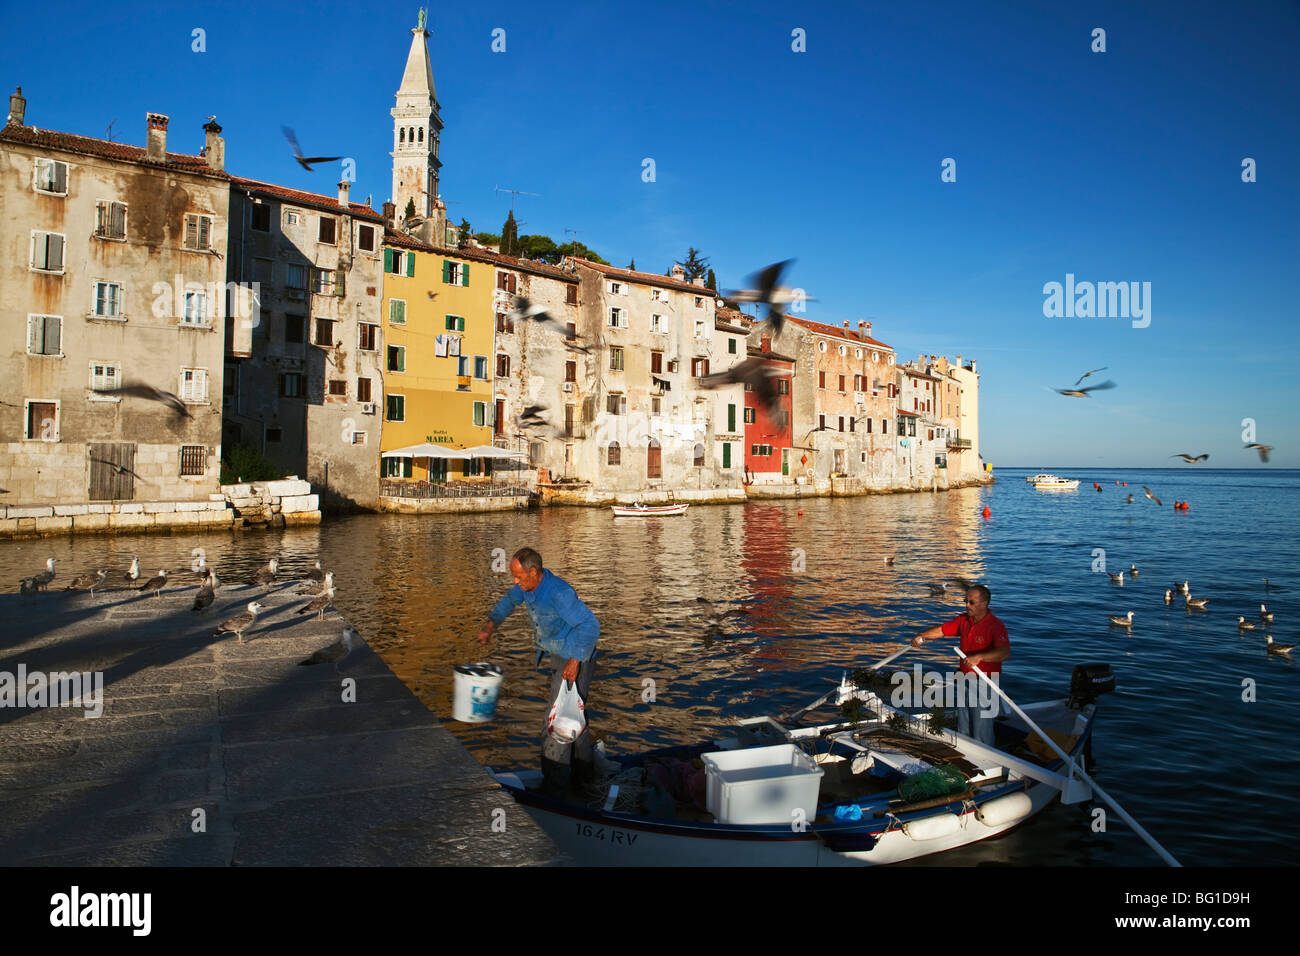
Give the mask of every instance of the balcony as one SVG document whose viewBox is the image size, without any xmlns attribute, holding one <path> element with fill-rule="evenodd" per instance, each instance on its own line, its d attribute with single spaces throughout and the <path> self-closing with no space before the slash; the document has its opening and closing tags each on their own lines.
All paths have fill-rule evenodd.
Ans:
<svg viewBox="0 0 1300 956">
<path fill-rule="evenodd" d="M 468 391 L 471 385 L 472 377 L 468 375 L 457 375 L 457 388 L 461 391 Z"/>
<path fill-rule="evenodd" d="M 948 450 L 953 451 L 971 450 L 972 445 L 970 440 L 949 436 L 946 441 L 946 446 Z"/>
</svg>

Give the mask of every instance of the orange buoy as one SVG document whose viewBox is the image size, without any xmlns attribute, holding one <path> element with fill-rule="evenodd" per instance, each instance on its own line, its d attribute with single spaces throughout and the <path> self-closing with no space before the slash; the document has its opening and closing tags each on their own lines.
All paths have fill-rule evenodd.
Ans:
<svg viewBox="0 0 1300 956">
<path fill-rule="evenodd" d="M 1187 511 L 1190 507 L 1188 502 L 1184 501 L 1182 506 L 1182 510 Z"/>
<path fill-rule="evenodd" d="M 1115 485 L 1120 485 L 1120 483 L 1117 479 L 1115 482 Z"/>
<path fill-rule="evenodd" d="M 798 509 L 797 514 L 798 517 L 802 517 L 803 513 L 802 509 Z"/>
<path fill-rule="evenodd" d="M 1125 482 L 1123 482 L 1122 485 L 1123 487 L 1127 487 L 1127 483 Z"/>
<path fill-rule="evenodd" d="M 991 516 L 991 510 L 987 505 L 983 510 L 982 514 L 985 519 L 989 519 Z"/>
</svg>

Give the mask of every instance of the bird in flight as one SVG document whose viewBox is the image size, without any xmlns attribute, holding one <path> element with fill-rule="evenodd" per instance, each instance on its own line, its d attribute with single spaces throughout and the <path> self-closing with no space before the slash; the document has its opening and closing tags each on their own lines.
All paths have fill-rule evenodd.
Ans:
<svg viewBox="0 0 1300 956">
<path fill-rule="evenodd" d="M 1274 447 L 1258 443 L 1250 443 L 1244 446 L 1246 449 L 1255 449 L 1259 454 L 1261 462 L 1267 463 L 1269 460 L 1269 453 Z"/>
<path fill-rule="evenodd" d="M 182 400 L 172 392 L 162 390 L 144 383 L 130 383 L 111 389 L 91 389 L 98 394 L 117 396 L 126 396 L 140 398 L 165 404 L 175 412 L 178 417 L 191 418 L 190 413 Z"/>
<path fill-rule="evenodd" d="M 761 357 L 756 356 L 747 359 L 728 369 L 701 377 L 698 381 L 699 387 L 706 389 L 715 389 L 734 383 L 743 383 L 751 386 L 757 398 L 769 413 L 777 411 L 779 405 L 778 392 L 772 377 L 781 373 L 772 367 Z"/>
<path fill-rule="evenodd" d="M 1114 382 L 1109 380 L 1100 384 L 1081 389 L 1053 389 L 1059 393 L 1068 397 L 1089 397 L 1088 393 L 1093 391 L 1111 389 L 1117 386 Z"/>
<path fill-rule="evenodd" d="M 1156 495 L 1152 493 L 1150 489 L 1144 486 L 1143 485 L 1143 490 L 1145 497 L 1155 502 L 1159 507 L 1163 504 Z"/>
<path fill-rule="evenodd" d="M 798 290 L 781 287 L 779 281 L 795 260 L 789 259 L 768 266 L 751 276 L 749 282 L 755 288 L 729 291 L 724 298 L 734 302 L 748 302 L 767 307 L 767 314 L 764 318 L 770 321 L 773 333 L 779 335 L 783 326 L 784 316 L 776 307 L 797 302 L 815 301 Z"/>
<path fill-rule="evenodd" d="M 1195 457 L 1186 453 L 1179 453 L 1168 457 L 1179 457 L 1190 463 L 1208 460 L 1209 455 L 1206 453 Z"/>
<path fill-rule="evenodd" d="M 516 296 L 514 302 L 514 309 L 509 316 L 509 320 L 512 324 L 515 320 L 533 320 L 565 337 L 567 347 L 586 353 L 591 352 L 588 348 L 578 345 L 571 336 L 566 326 L 550 315 L 543 306 L 533 304 L 526 298 L 522 296 Z"/>
<path fill-rule="evenodd" d="M 523 429 L 535 427 L 541 427 L 550 423 L 540 414 L 548 408 L 544 405 L 539 404 L 527 406 L 518 417 L 517 422 L 518 426 Z"/>
<path fill-rule="evenodd" d="M 1108 369 L 1108 367 L 1104 367 L 1095 369 L 1085 373 L 1074 383 L 1075 386 L 1079 385 L 1083 380 L 1097 372 Z"/>
<path fill-rule="evenodd" d="M 119 475 L 128 474 L 143 481 L 145 480 L 137 473 L 131 469 L 121 464 L 97 457 L 91 455 L 90 460 L 94 462 L 98 462 L 107 465 L 115 474 Z"/>
<path fill-rule="evenodd" d="M 282 131 L 291 146 L 295 160 L 307 171 L 312 171 L 312 165 L 317 163 L 338 161 L 343 157 L 305 157 L 302 153 L 293 130 L 286 126 L 282 126 Z"/>
</svg>

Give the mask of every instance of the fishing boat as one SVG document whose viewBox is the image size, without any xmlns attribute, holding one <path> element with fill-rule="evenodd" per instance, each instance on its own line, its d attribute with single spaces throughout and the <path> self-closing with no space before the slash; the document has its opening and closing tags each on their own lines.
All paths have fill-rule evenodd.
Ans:
<svg viewBox="0 0 1300 956">
<path fill-rule="evenodd" d="M 1070 804 L 1093 798 L 1094 786 L 1081 767 L 1089 752 L 1098 696 L 1115 688 L 1109 666 L 1087 663 L 1074 667 L 1069 697 L 1026 705 L 995 721 L 995 747 L 929 723 L 939 711 L 913 716 L 892 707 L 879 695 L 889 692 L 858 671 L 813 707 L 832 697 L 841 708 L 841 720 L 789 729 L 770 716 L 741 720 L 733 736 L 604 762 L 603 780 L 583 798 L 545 793 L 537 769 L 492 774 L 565 852 L 581 863 L 605 865 L 818 866 L 887 864 L 945 851 L 1002 834 L 1030 818 L 1058 797 Z"/>
<path fill-rule="evenodd" d="M 1078 480 L 1065 479 L 1055 475 L 1037 476 L 1041 478 L 1033 483 L 1036 490 L 1076 490 L 1079 484 Z"/>
<path fill-rule="evenodd" d="M 650 506 L 638 502 L 632 505 L 618 505 L 612 506 L 615 517 L 658 517 L 684 514 L 689 506 L 688 504 L 681 504 L 658 506 Z"/>
</svg>

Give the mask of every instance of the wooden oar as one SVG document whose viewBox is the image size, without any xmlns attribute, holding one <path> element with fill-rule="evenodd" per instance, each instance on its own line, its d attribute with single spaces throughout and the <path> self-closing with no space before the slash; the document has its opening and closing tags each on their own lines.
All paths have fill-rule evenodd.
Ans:
<svg viewBox="0 0 1300 956">
<path fill-rule="evenodd" d="M 1181 867 L 1180 863 L 1170 854 L 1133 818 L 1115 801 L 1107 795 L 1093 779 L 1074 763 L 1072 759 L 1040 728 L 1016 705 L 1004 691 L 974 664 L 971 669 L 1009 705 L 1015 712 L 1066 764 L 1072 774 L 1076 774 L 1089 784 L 1095 793 L 1101 797 L 1144 841 L 1148 843 L 1167 864 L 1173 867 Z M 965 662 L 967 656 L 958 648 L 955 653 Z"/>
<path fill-rule="evenodd" d="M 786 717 L 782 718 L 782 722 L 792 722 L 820 706 L 832 697 L 840 688 L 842 681 L 837 687 L 809 705 Z M 896 659 L 911 649 L 911 644 L 905 644 L 903 648 L 874 664 L 868 668 L 874 671 Z"/>
</svg>

